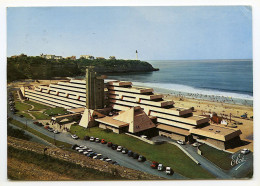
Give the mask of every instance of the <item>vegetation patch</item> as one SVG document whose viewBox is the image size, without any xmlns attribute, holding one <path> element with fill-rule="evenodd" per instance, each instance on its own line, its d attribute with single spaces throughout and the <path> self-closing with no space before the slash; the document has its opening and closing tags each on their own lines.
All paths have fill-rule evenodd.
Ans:
<svg viewBox="0 0 260 186">
<path fill-rule="evenodd" d="M 15 129 L 12 127 L 8 125 L 7 130 L 7 135 L 10 136 L 17 138 L 26 140 L 30 140 L 32 137 L 26 134 L 25 135 L 25 131 L 19 129 Z"/>
<path fill-rule="evenodd" d="M 61 107 L 57 107 L 55 108 L 51 108 L 43 112 L 46 114 L 50 116 L 54 116 L 59 114 L 62 115 L 69 113 L 67 111 L 67 110 Z"/>
<path fill-rule="evenodd" d="M 36 153 L 34 152 L 17 149 L 12 147 L 8 146 L 8 158 L 16 159 L 22 162 L 24 162 L 36 165 L 41 168 L 47 171 L 51 171 L 59 174 L 63 176 L 64 177 L 69 177 L 73 180 L 120 180 L 125 179 L 116 174 L 116 176 L 110 173 L 103 172 L 90 168 L 82 167 L 79 165 L 69 162 L 55 158 L 45 155 Z M 25 174 L 23 177 L 18 177 L 17 174 L 13 174 L 14 170 L 9 170 L 9 166 L 8 169 L 8 178 L 14 180 L 28 180 Z M 22 169 L 18 171 L 22 172 Z M 49 179 L 44 179 L 47 180 Z"/>
<path fill-rule="evenodd" d="M 33 111 L 37 111 L 45 109 L 50 109 L 51 107 L 38 103 L 31 101 L 25 101 L 25 103 L 35 106 L 34 107 L 32 110 Z"/>
<path fill-rule="evenodd" d="M 31 106 L 21 102 L 17 101 L 16 103 L 15 101 L 15 107 L 19 112 L 23 111 L 27 111 L 32 108 Z"/>
<path fill-rule="evenodd" d="M 57 146 L 62 146 L 70 150 L 71 146 L 71 144 L 70 144 L 56 140 L 54 140 L 54 139 L 47 136 L 31 128 L 20 122 L 16 120 L 11 120 L 10 123 L 19 127 L 30 132 L 39 137 Z"/>
<path fill-rule="evenodd" d="M 225 170 L 228 170 L 232 168 L 231 163 L 231 154 L 214 148 L 209 146 L 205 144 L 204 144 L 199 147 L 199 148 L 201 151 L 203 156 L 221 168 Z"/>
<path fill-rule="evenodd" d="M 72 125 L 70 129 L 71 133 L 76 134 L 82 139 L 87 135 L 90 136 L 99 137 L 100 139 L 104 139 L 113 143 L 124 146 L 128 149 L 143 155 L 148 159 L 152 161 L 157 161 L 167 166 L 170 166 L 175 171 L 187 177 L 197 179 L 211 179 L 215 178 L 214 176 L 205 170 L 195 163 L 185 154 L 177 147 L 171 144 L 153 145 L 146 143 L 133 137 L 129 136 L 125 134 L 116 134 L 100 128 L 96 127 L 86 129 L 78 125 Z"/>
<path fill-rule="evenodd" d="M 47 120 L 51 119 L 51 117 L 44 114 L 45 113 L 39 112 L 31 112 L 32 115 L 38 120 Z"/>
</svg>

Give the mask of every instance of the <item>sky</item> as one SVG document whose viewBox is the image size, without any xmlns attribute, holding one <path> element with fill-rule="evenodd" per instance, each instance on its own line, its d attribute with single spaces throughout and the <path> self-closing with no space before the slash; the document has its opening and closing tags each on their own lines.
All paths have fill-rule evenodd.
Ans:
<svg viewBox="0 0 260 186">
<path fill-rule="evenodd" d="M 65 57 L 74 55 L 78 58 L 82 55 L 92 55 L 96 57 L 104 57 L 115 56 L 119 59 L 136 59 L 136 49 L 140 60 L 189 60 L 212 59 L 252 59 L 252 11 L 250 7 L 242 6 L 192 6 L 188 7 L 168 6 L 165 7 L 24 7 L 15 7 L 7 8 L 7 56 L 17 55 L 22 53 L 32 56 L 37 56 L 41 54 L 52 54 Z"/>
</svg>

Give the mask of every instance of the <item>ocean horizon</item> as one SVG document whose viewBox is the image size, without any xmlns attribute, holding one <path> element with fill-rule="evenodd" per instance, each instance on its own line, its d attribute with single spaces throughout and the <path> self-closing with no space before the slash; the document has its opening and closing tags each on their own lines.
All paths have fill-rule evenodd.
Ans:
<svg viewBox="0 0 260 186">
<path fill-rule="evenodd" d="M 212 96 L 218 97 L 219 99 L 228 98 L 224 101 L 239 104 L 253 105 L 253 61 L 250 59 L 228 59 L 224 60 L 146 60 L 155 67 L 160 69 L 159 71 L 138 73 L 128 73 L 108 74 L 108 79 L 127 81 L 132 81 L 134 85 L 149 87 L 153 88 L 157 92 L 171 94 L 182 94 L 186 96 L 206 99 Z"/>
</svg>

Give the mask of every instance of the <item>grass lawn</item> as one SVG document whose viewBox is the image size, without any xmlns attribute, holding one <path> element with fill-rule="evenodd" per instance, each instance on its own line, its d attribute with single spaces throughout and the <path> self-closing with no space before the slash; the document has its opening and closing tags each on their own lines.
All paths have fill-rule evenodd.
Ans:
<svg viewBox="0 0 260 186">
<path fill-rule="evenodd" d="M 24 102 L 30 104 L 34 106 L 34 109 L 31 111 L 37 111 L 45 109 L 50 109 L 51 107 L 38 103 L 31 101 L 26 101 Z"/>
<path fill-rule="evenodd" d="M 202 155 L 215 164 L 221 168 L 225 170 L 230 170 L 228 169 L 232 168 L 231 163 L 231 158 L 232 154 L 219 150 L 216 149 L 205 144 L 204 144 L 199 147 L 199 148 L 202 152 Z"/>
<path fill-rule="evenodd" d="M 27 113 L 17 112 L 16 115 L 23 115 L 25 118 L 30 119 L 34 119 Z"/>
<path fill-rule="evenodd" d="M 44 114 L 45 113 L 37 112 L 29 112 L 38 120 L 47 120 L 51 119 L 51 117 Z"/>
<path fill-rule="evenodd" d="M 43 112 L 46 114 L 50 116 L 61 114 L 62 114 L 62 115 L 67 113 L 67 110 L 65 108 L 57 107 L 56 108 L 52 108 L 48 109 L 45 111 Z"/>
<path fill-rule="evenodd" d="M 171 144 L 153 145 L 149 144 L 125 134 L 116 134 L 112 132 L 108 132 L 104 130 L 97 127 L 87 129 L 77 125 L 72 125 L 70 129 L 71 133 L 76 134 L 82 139 L 85 135 L 103 138 L 107 141 L 121 145 L 140 154 L 145 156 L 148 160 L 161 162 L 163 165 L 171 166 L 173 170 L 187 177 L 195 179 L 214 179 L 215 177 L 195 163 L 185 154 L 177 147 Z"/>
<path fill-rule="evenodd" d="M 27 164 L 29 165 L 33 164 L 39 167 L 40 171 L 36 169 L 34 173 L 37 177 L 41 177 L 42 170 L 50 172 L 57 173 L 62 176 L 69 178 L 72 180 L 120 180 L 125 179 L 118 175 L 114 175 L 111 173 L 102 172 L 91 168 L 82 167 L 79 165 L 69 162 L 41 154 L 36 153 L 34 152 L 17 149 L 10 146 L 8 146 L 8 158 L 11 158 L 17 160 L 22 163 L 23 166 Z M 30 180 L 35 179 L 28 173 L 23 171 L 22 167 L 15 169 L 10 168 L 10 166 L 8 163 L 8 178 L 12 180 Z M 57 180 L 61 180 L 58 176 L 57 178 L 51 178 Z"/>
<path fill-rule="evenodd" d="M 47 136 L 27 126 L 27 127 L 26 129 L 26 125 L 18 121 L 13 119 L 14 120 L 9 121 L 10 123 L 19 127 L 30 132 L 39 137 L 53 144 L 56 144 L 56 146 L 63 146 L 67 148 L 68 149 L 72 148 L 71 147 L 71 144 L 70 144 L 56 140 L 54 142 L 54 139 Z M 58 133 L 57 135 L 59 135 Z"/>
<path fill-rule="evenodd" d="M 32 108 L 30 105 L 25 104 L 21 102 L 17 102 L 19 101 L 15 102 L 15 108 L 19 111 L 26 111 Z"/>
</svg>

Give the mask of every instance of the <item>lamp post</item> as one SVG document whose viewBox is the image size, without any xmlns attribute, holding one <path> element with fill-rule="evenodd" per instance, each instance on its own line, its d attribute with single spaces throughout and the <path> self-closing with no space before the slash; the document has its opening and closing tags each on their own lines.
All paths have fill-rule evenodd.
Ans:
<svg viewBox="0 0 260 186">
<path fill-rule="evenodd" d="M 54 144 L 56 147 L 56 142 L 55 133 L 53 133 L 54 135 Z"/>
</svg>

